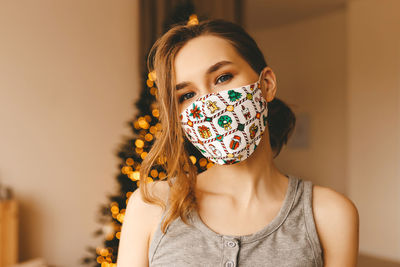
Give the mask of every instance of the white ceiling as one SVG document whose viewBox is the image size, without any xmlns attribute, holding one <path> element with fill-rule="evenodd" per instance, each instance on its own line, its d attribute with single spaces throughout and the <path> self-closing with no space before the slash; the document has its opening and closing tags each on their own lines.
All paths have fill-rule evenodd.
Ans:
<svg viewBox="0 0 400 267">
<path fill-rule="evenodd" d="M 348 0 L 244 0 L 244 24 L 247 29 L 252 29 L 273 27 L 309 17 L 329 12 L 339 8 L 343 8 Z"/>
</svg>

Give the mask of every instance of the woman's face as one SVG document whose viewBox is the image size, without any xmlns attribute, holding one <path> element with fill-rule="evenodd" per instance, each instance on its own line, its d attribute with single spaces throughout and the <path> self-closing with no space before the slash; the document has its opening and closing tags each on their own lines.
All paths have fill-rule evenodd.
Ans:
<svg viewBox="0 0 400 267">
<path fill-rule="evenodd" d="M 239 55 L 235 49 L 229 42 L 222 38 L 208 35 L 194 38 L 184 45 L 177 54 L 175 59 L 176 85 L 176 94 L 179 106 L 180 114 L 192 102 L 196 99 L 206 94 L 232 88 L 236 88 L 256 82 L 259 76 L 243 58 Z"/>
</svg>

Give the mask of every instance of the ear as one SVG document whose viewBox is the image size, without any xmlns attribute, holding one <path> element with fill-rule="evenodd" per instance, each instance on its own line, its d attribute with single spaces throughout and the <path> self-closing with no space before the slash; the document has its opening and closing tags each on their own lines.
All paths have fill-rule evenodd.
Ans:
<svg viewBox="0 0 400 267">
<path fill-rule="evenodd" d="M 276 77 L 273 71 L 270 67 L 266 66 L 262 71 L 260 75 L 260 84 L 263 95 L 267 101 L 268 102 L 272 101 L 275 97 L 277 87 L 276 84 Z"/>
</svg>

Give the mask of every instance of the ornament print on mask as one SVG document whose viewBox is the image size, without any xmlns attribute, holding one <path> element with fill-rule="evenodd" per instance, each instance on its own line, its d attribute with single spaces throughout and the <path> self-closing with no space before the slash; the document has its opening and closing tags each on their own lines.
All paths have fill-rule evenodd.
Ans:
<svg viewBox="0 0 400 267">
<path fill-rule="evenodd" d="M 233 164 L 237 163 L 246 159 L 253 153 L 260 142 L 266 126 L 268 113 L 267 102 L 263 96 L 260 86 L 260 75 L 259 80 L 255 83 L 237 88 L 225 90 L 205 95 L 194 100 L 180 115 L 181 125 L 189 141 L 207 158 L 211 161 L 220 165 Z"/>
</svg>

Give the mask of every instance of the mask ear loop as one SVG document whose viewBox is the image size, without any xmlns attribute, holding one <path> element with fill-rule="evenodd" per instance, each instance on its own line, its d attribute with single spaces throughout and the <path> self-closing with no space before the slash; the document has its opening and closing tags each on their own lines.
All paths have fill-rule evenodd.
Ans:
<svg viewBox="0 0 400 267">
<path fill-rule="evenodd" d="M 257 83 L 257 87 L 261 89 L 261 82 L 262 70 L 259 75 L 259 77 L 256 83 Z"/>
</svg>

